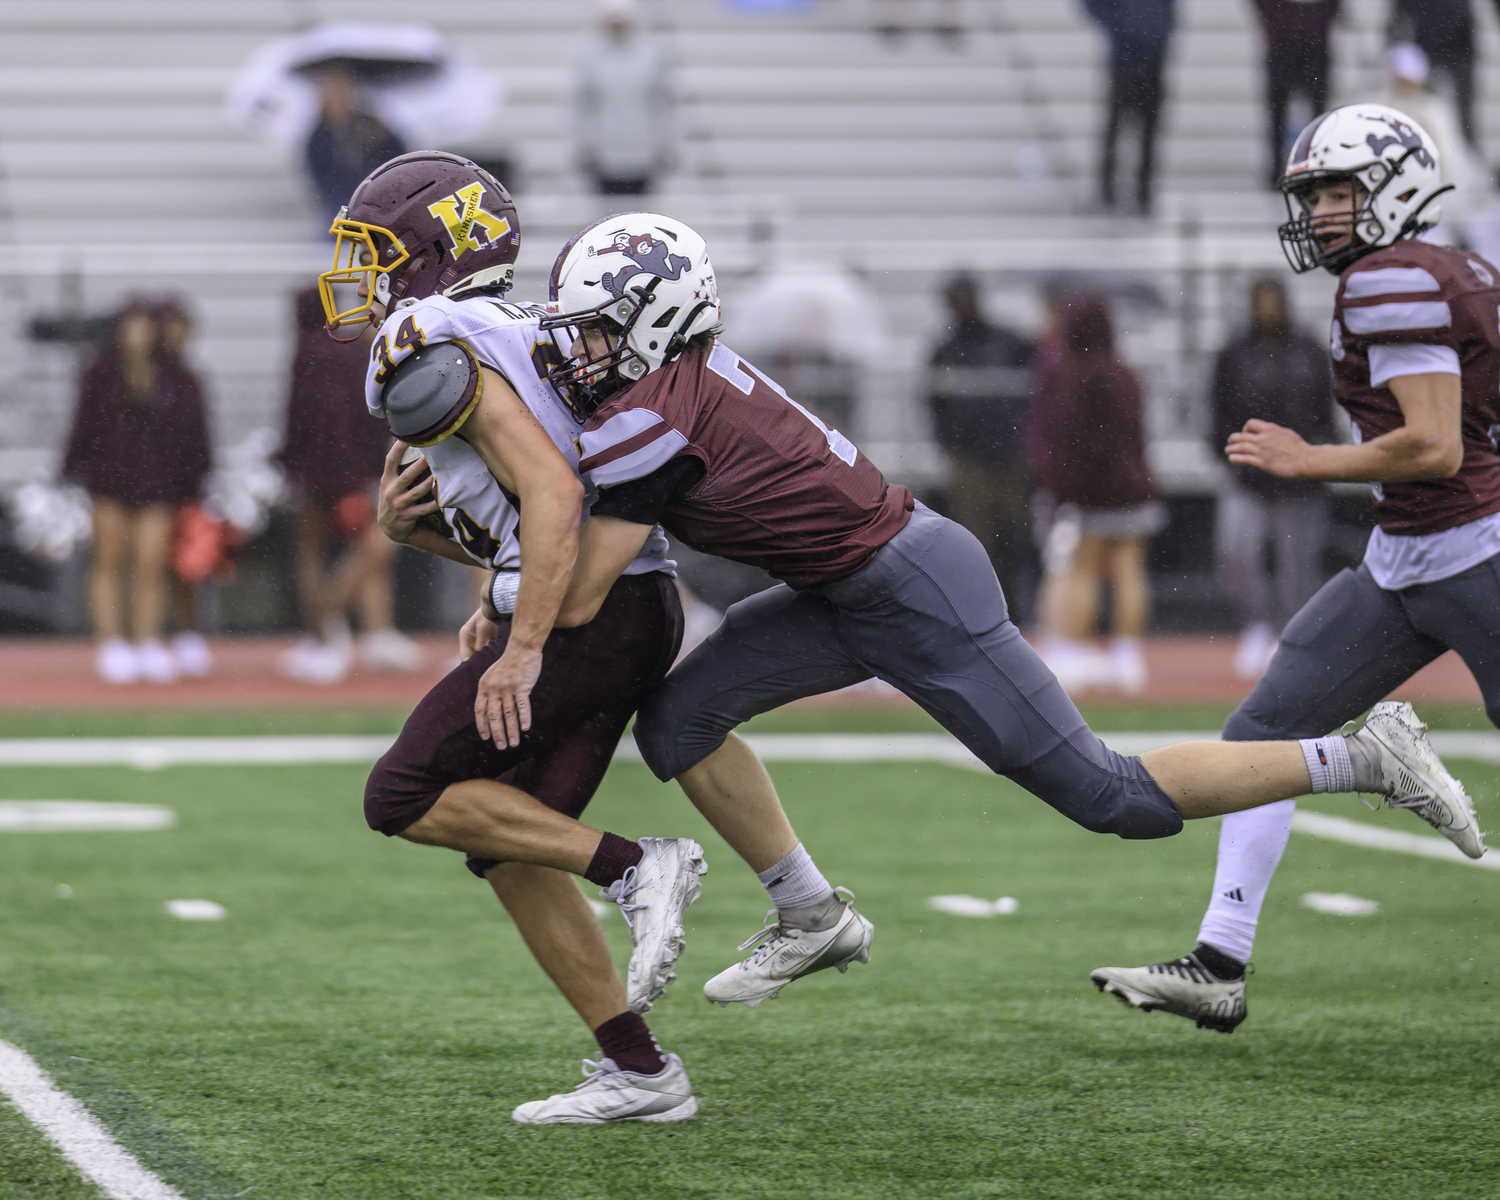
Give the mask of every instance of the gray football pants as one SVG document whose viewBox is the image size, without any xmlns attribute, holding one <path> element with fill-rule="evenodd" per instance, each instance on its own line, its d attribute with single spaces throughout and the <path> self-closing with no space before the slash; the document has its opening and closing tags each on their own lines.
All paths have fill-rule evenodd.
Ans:
<svg viewBox="0 0 1500 1200">
<path fill-rule="evenodd" d="M 1243 741 L 1323 736 L 1368 708 L 1448 649 L 1456 650 L 1477 680 L 1490 721 L 1500 725 L 1500 555 L 1448 579 L 1395 591 L 1379 588 L 1364 565 L 1335 575 L 1293 618 L 1282 632 L 1279 649 L 1251 694 L 1227 720 L 1223 732 L 1224 740 Z"/>
<path fill-rule="evenodd" d="M 965 528 L 918 504 L 908 524 L 858 572 L 828 585 L 797 591 L 781 584 L 732 606 L 719 628 L 671 672 L 640 708 L 634 734 L 645 761 L 661 781 L 674 778 L 718 749 L 735 725 L 793 700 L 880 677 L 911 697 L 986 763 L 1091 831 L 1115 833 L 1126 839 L 1175 835 L 1183 824 L 1177 809 L 1139 761 L 1110 751 L 1091 731 L 1057 681 L 1008 619 L 1005 600 L 983 547 Z"/>
<path fill-rule="evenodd" d="M 1356 716 L 1448 649 L 1456 649 L 1478 681 L 1491 722 L 1500 718 L 1500 559 L 1499 555 L 1449 579 L 1396 591 L 1380 589 L 1364 566 L 1335 575 L 1286 625 L 1276 655 L 1253 691 L 1226 722 L 1222 736 L 1230 741 L 1320 737 Z M 1215 880 L 1198 939 L 1245 961 L 1250 958 L 1262 905 L 1290 835 L 1296 802 L 1291 800 L 1226 815 L 1222 823 Z"/>
</svg>

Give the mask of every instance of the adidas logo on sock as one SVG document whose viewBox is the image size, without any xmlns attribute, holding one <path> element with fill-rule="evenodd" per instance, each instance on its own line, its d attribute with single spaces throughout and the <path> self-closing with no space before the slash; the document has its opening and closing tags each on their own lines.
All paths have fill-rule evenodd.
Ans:
<svg viewBox="0 0 1500 1200">
<path fill-rule="evenodd" d="M 1224 897 L 1243 903 L 1244 899 L 1241 889 L 1237 887 L 1222 893 Z"/>
</svg>

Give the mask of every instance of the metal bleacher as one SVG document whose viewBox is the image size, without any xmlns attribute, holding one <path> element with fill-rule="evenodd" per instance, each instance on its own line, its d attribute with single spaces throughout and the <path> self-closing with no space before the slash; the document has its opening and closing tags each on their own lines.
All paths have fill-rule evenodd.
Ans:
<svg viewBox="0 0 1500 1200">
<path fill-rule="evenodd" d="M 821 265 L 854 272 L 878 298 L 885 325 L 880 359 L 866 364 L 857 434 L 883 466 L 922 485 L 942 479 L 920 404 L 920 364 L 940 321 L 934 286 L 958 266 L 982 271 L 994 315 L 1026 327 L 1038 321 L 1037 283 L 1058 270 L 1098 276 L 1120 292 L 1124 351 L 1147 375 L 1157 464 L 1170 488 L 1206 487 L 1200 394 L 1203 360 L 1235 319 L 1242 273 L 1279 264 L 1273 198 L 1264 192 L 1259 47 L 1248 0 L 1182 0 L 1171 64 L 1158 211 L 1153 221 L 1095 215 L 1092 174 L 1103 89 L 1102 40 L 1072 0 L 967 0 L 961 46 L 920 29 L 894 40 L 876 33 L 876 0 L 815 0 L 800 12 L 750 17 L 708 0 L 645 0 L 646 12 L 676 60 L 682 134 L 676 166 L 649 203 L 700 226 L 713 247 L 731 320 L 736 293 L 759 272 Z M 25 340 L 33 316 L 105 310 L 126 293 L 174 291 L 188 296 L 200 326 L 192 353 L 210 384 L 217 440 L 228 444 L 256 426 L 278 425 L 291 337 L 288 293 L 321 267 L 325 252 L 295 157 L 230 126 L 222 108 L 235 69 L 264 41 L 313 21 L 334 18 L 411 20 L 413 9 L 387 0 L 250 0 L 206 5 L 198 0 L 0 0 L 0 405 L 0 494 L 25 479 L 51 476 L 71 403 L 77 351 Z M 419 12 L 502 76 L 508 98 L 488 133 L 454 149 L 510 163 L 526 234 L 517 294 L 537 296 L 556 246 L 579 225 L 607 210 L 587 192 L 571 158 L 568 101 L 573 59 L 596 7 L 593 0 L 454 0 Z M 1376 87 L 1385 0 L 1353 0 L 1337 38 L 1336 97 L 1349 98 Z M 1326 299 L 1326 280 L 1303 279 L 1296 295 L 1310 317 Z M 1485 51 L 1497 40 L 1484 8 Z"/>
</svg>

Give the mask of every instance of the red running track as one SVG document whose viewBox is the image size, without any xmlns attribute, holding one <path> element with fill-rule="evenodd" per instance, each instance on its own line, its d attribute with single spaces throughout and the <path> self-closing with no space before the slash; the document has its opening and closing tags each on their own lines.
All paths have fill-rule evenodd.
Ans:
<svg viewBox="0 0 1500 1200">
<path fill-rule="evenodd" d="M 93 644 L 85 640 L 19 639 L 0 641 L 0 711 L 13 713 L 33 709 L 152 709 L 156 710 L 325 708 L 409 710 L 456 659 L 456 639 L 451 635 L 417 637 L 427 654 L 427 668 L 414 674 L 356 671 L 339 685 L 316 686 L 285 679 L 276 672 L 276 657 L 293 643 L 292 637 L 214 638 L 215 672 L 207 678 L 164 684 L 105 685 L 93 675 Z M 1079 698 L 1084 704 L 1234 704 L 1248 692 L 1250 686 L 1234 679 L 1231 667 L 1235 637 L 1184 636 L 1149 639 L 1146 651 L 1151 680 L 1144 695 L 1133 697 L 1101 691 L 1084 692 Z M 1421 703 L 1480 705 L 1480 693 L 1465 665 L 1450 652 L 1419 673 L 1393 696 Z M 816 707 L 911 706 L 911 702 L 885 685 L 871 684 L 799 703 Z"/>
</svg>

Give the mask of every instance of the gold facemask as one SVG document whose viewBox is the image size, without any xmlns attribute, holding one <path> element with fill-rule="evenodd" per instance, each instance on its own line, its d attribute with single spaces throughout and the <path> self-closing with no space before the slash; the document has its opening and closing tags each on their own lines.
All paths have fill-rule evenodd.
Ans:
<svg viewBox="0 0 1500 1200">
<path fill-rule="evenodd" d="M 356 324 L 362 326 L 368 321 L 372 304 L 377 301 L 390 306 L 390 273 L 408 262 L 411 256 L 402 243 L 390 230 L 374 225 L 347 219 L 345 207 L 331 225 L 330 232 L 335 238 L 333 267 L 318 276 L 319 293 L 329 330 Z M 377 243 L 377 235 L 386 245 L 383 254 Z M 365 296 L 358 295 L 359 284 L 365 284 Z"/>
</svg>

